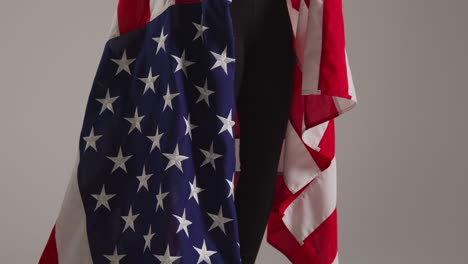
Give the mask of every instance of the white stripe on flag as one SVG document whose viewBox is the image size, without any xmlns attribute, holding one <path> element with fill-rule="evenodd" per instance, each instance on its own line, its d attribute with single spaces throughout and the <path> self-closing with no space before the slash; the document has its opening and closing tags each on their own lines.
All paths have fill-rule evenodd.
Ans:
<svg viewBox="0 0 468 264">
<path fill-rule="evenodd" d="M 355 104 L 357 103 L 357 99 L 354 85 L 354 81 L 353 81 L 351 69 L 349 65 L 348 57 L 347 52 L 345 47 L 345 54 L 347 71 L 348 89 L 348 94 L 351 96 L 354 103 Z"/>
<path fill-rule="evenodd" d="M 115 8 L 115 11 L 113 21 L 110 30 L 109 35 L 109 39 L 111 39 L 120 36 L 120 32 L 118 20 L 118 15 L 117 8 Z"/>
<path fill-rule="evenodd" d="M 286 138 L 284 146 L 285 153 L 284 154 L 284 180 L 286 185 L 291 192 L 295 193 L 320 174 L 321 170 L 311 156 L 303 142 L 293 127 L 289 119 L 286 134 Z"/>
<path fill-rule="evenodd" d="M 297 197 L 288 207 L 285 211 L 282 219 L 285 225 L 301 245 L 303 245 L 303 241 L 322 223 L 331 215 L 336 208 L 336 157 L 335 157 L 328 168 L 324 171 L 300 193 Z"/>
<path fill-rule="evenodd" d="M 307 25 L 299 29 L 299 34 L 304 34 L 306 38 L 304 43 L 303 60 L 301 69 L 303 73 L 302 79 L 302 95 L 317 94 L 321 93 L 319 89 L 318 90 L 321 61 L 323 25 L 323 0 L 311 0 L 310 3 L 308 12 L 304 11 L 304 15 L 308 16 Z"/>
<path fill-rule="evenodd" d="M 296 40 L 295 45 L 295 51 L 297 62 L 298 65 L 301 70 L 303 69 L 304 55 L 305 34 L 307 26 L 308 20 L 308 8 L 304 1 L 305 0 L 301 0 L 300 4 L 298 17 L 297 22 L 297 23 L 298 24 L 292 25 L 295 30 L 295 36 Z"/>
<path fill-rule="evenodd" d="M 319 145 L 328 127 L 329 123 L 329 121 L 327 121 L 315 126 L 308 129 L 305 129 L 305 125 L 303 125 L 303 128 L 302 139 L 306 145 L 318 152 L 320 151 L 320 149 Z"/>
<path fill-rule="evenodd" d="M 293 35 L 296 36 L 297 32 L 296 33 L 298 21 L 299 11 L 292 7 L 292 3 L 291 0 L 287 0 L 287 6 L 289 14 L 291 25 L 292 25 Z"/>
<path fill-rule="evenodd" d="M 349 99 L 341 97 L 334 96 L 332 97 L 334 101 L 337 111 L 341 114 L 348 111 L 354 107 L 357 103 L 357 101 L 354 84 L 352 77 L 351 71 L 349 65 L 347 54 L 345 49 L 345 54 L 347 73 L 348 89 L 348 93 L 351 97 L 351 99 Z"/>
<path fill-rule="evenodd" d="M 338 254 L 337 254 L 335 259 L 332 264 L 339 264 L 339 259 Z"/>
<path fill-rule="evenodd" d="M 59 263 L 62 264 L 92 264 L 92 260 L 88 241 L 86 221 L 86 216 L 79 190 L 77 172 L 79 161 L 79 152 L 77 156 L 71 177 L 65 195 L 60 212 L 55 224 L 56 241 Z"/>
<path fill-rule="evenodd" d="M 151 14 L 150 21 L 151 21 L 157 17 L 162 13 L 168 8 L 173 5 L 175 5 L 175 0 L 150 0 L 150 6 L 149 6 Z M 119 24 L 118 19 L 118 8 L 115 8 L 115 13 L 113 21 L 111 27 L 109 35 L 109 39 L 120 36 Z"/>
<path fill-rule="evenodd" d="M 162 13 L 168 8 L 173 5 L 175 5 L 175 0 L 150 0 L 150 6 L 151 16 L 150 21 L 151 21 L 157 17 Z"/>
</svg>

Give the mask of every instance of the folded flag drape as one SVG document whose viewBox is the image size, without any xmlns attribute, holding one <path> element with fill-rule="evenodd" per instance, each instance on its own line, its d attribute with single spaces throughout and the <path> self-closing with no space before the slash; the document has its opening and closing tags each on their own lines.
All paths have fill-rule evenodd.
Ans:
<svg viewBox="0 0 468 264">
<path fill-rule="evenodd" d="M 291 22 L 293 29 L 296 58 L 295 79 L 288 126 L 282 150 L 274 202 L 267 229 L 267 241 L 286 256 L 293 264 L 338 264 L 337 181 L 335 146 L 335 130 L 334 119 L 355 107 L 357 100 L 346 52 L 344 25 L 341 0 L 287 0 Z"/>
</svg>

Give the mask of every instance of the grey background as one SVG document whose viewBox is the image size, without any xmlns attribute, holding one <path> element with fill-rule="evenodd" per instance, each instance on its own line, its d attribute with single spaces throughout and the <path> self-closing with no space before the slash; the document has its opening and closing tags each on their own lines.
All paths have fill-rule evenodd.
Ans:
<svg viewBox="0 0 468 264">
<path fill-rule="evenodd" d="M 337 144 L 340 262 L 344 264 L 443 263 L 466 263 L 468 208 L 467 112 L 467 88 L 468 1 L 458 0 L 354 0 L 344 2 L 349 57 L 357 89 L 358 107 L 337 119 Z M 53 0 L 33 1 L 1 0 L 0 5 L 0 169 L 1 173 L 0 196 L 0 258 L 2 263 L 36 263 L 58 213 L 74 162 L 85 105 L 114 13 L 116 1 L 75 1 Z M 285 264 L 289 262 L 264 242 L 257 264 Z"/>
</svg>

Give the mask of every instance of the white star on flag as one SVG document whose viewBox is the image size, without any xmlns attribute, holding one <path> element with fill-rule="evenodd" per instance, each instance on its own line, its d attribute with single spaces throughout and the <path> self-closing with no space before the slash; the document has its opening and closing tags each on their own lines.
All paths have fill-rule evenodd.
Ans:
<svg viewBox="0 0 468 264">
<path fill-rule="evenodd" d="M 199 150 L 205 155 L 205 159 L 204 161 L 201 165 L 201 167 L 209 163 L 212 165 L 213 169 L 216 169 L 215 163 L 215 159 L 222 157 L 224 155 L 222 155 L 215 153 L 214 152 L 213 147 L 213 143 L 212 141 L 209 151 L 201 149 Z"/>
<path fill-rule="evenodd" d="M 163 111 L 165 110 L 168 105 L 171 108 L 169 109 L 173 109 L 172 104 L 172 99 L 179 95 L 181 93 L 178 93 L 170 94 L 170 88 L 168 83 L 167 90 L 166 96 L 165 94 L 163 97 L 165 102 L 163 107 Z"/>
<path fill-rule="evenodd" d="M 224 224 L 228 222 L 233 221 L 233 219 L 224 217 L 222 211 L 222 207 L 221 205 L 219 211 L 217 215 L 216 214 L 206 213 L 212 218 L 213 222 L 210 228 L 209 227 L 209 231 L 217 227 L 218 227 L 222 230 L 225 235 L 226 233 Z"/>
<path fill-rule="evenodd" d="M 100 99 L 96 98 L 96 100 L 102 104 L 102 106 L 99 114 L 100 114 L 107 109 L 113 113 L 114 113 L 113 106 L 112 107 L 113 102 L 120 96 L 110 97 L 109 89 L 107 89 L 105 98 Z"/>
<path fill-rule="evenodd" d="M 188 119 L 187 119 L 184 117 L 183 117 L 185 122 L 186 128 L 186 130 L 185 135 L 189 134 L 190 139 L 192 139 L 192 130 L 198 127 L 198 125 L 191 124 L 190 119 L 190 112 L 188 115 Z"/>
<path fill-rule="evenodd" d="M 122 151 L 122 147 L 120 147 L 119 150 L 118 155 L 115 157 L 105 156 L 114 162 L 114 164 L 113 168 L 111 172 L 112 174 L 116 169 L 120 168 L 127 172 L 125 162 L 133 156 L 134 155 L 124 156 L 123 157 Z"/>
<path fill-rule="evenodd" d="M 178 259 L 182 257 L 183 256 L 171 256 L 170 253 L 169 244 L 168 244 L 164 255 L 154 255 L 161 263 L 162 264 L 171 264 Z"/>
<path fill-rule="evenodd" d="M 94 135 L 94 128 L 92 128 L 90 133 L 89 136 L 83 138 L 85 141 L 86 142 L 85 151 L 90 147 L 97 151 L 96 142 L 98 139 L 102 137 L 102 135 Z"/>
<path fill-rule="evenodd" d="M 218 67 L 222 67 L 222 68 L 226 74 L 228 74 L 227 69 L 227 64 L 232 62 L 236 62 L 234 58 L 227 57 L 227 45 L 224 50 L 221 54 L 216 53 L 212 51 L 210 51 L 212 55 L 216 58 L 216 62 L 215 63 L 212 67 L 211 70 L 212 70 Z"/>
<path fill-rule="evenodd" d="M 142 187 L 145 187 L 147 191 L 149 190 L 148 185 L 148 179 L 154 174 L 146 174 L 145 167 L 144 165 L 143 169 L 142 174 L 141 176 L 137 176 L 137 178 L 139 181 L 139 185 L 137 191 L 138 193 Z"/>
<path fill-rule="evenodd" d="M 130 134 L 135 128 L 141 132 L 141 123 L 142 119 L 146 116 L 139 116 L 138 113 L 138 108 L 136 108 L 134 115 L 134 117 L 125 117 L 125 118 L 131 125 L 130 129 L 129 130 L 128 134 Z"/>
<path fill-rule="evenodd" d="M 182 216 L 178 216 L 174 214 L 173 213 L 174 218 L 175 216 L 179 222 L 179 226 L 176 232 L 177 233 L 182 230 L 184 230 L 187 236 L 188 237 L 189 237 L 188 228 L 188 226 L 192 224 L 192 222 L 186 219 L 186 213 L 184 208 L 183 214 Z"/>
<path fill-rule="evenodd" d="M 145 252 L 147 248 L 151 251 L 151 241 L 153 237 L 156 234 L 151 232 L 151 226 L 150 224 L 149 229 L 148 234 L 147 234 L 143 236 L 145 241 L 145 244 L 143 252 Z"/>
<path fill-rule="evenodd" d="M 198 264 L 204 261 L 208 264 L 211 264 L 210 256 L 218 252 L 214 251 L 207 250 L 206 244 L 204 239 L 203 241 L 203 244 L 201 248 L 196 248 L 198 247 L 193 246 L 196 251 L 198 252 L 199 256 L 197 263 Z"/>
<path fill-rule="evenodd" d="M 225 118 L 221 116 L 217 115 L 217 116 L 221 121 L 223 124 L 223 125 L 218 134 L 220 134 L 224 131 L 228 131 L 231 135 L 233 138 L 233 135 L 234 137 L 232 128 L 235 124 L 235 121 L 232 120 L 232 109 L 231 109 L 228 116 Z"/>
<path fill-rule="evenodd" d="M 156 212 L 158 211 L 159 207 L 161 207 L 163 211 L 164 209 L 163 202 L 164 198 L 171 192 L 168 192 L 162 193 L 161 187 L 162 185 L 160 184 L 159 188 L 159 192 L 156 196 L 157 201 Z"/>
<path fill-rule="evenodd" d="M 165 46 L 165 42 L 168 35 L 169 34 L 164 35 L 164 27 L 163 27 L 160 34 L 160 37 L 156 38 L 154 38 L 152 39 L 158 43 L 156 51 L 156 56 L 161 48 L 165 51 L 166 51 Z"/>
<path fill-rule="evenodd" d="M 117 75 L 122 71 L 124 71 L 131 75 L 131 71 L 130 70 L 129 65 L 135 61 L 137 59 L 128 59 L 126 54 L 126 50 L 124 50 L 123 54 L 121 59 L 111 59 L 111 61 L 112 61 L 118 65 L 118 68 L 115 74 L 116 75 Z"/>
<path fill-rule="evenodd" d="M 185 76 L 187 77 L 187 67 L 195 63 L 195 62 L 190 61 L 186 60 L 185 55 L 185 49 L 182 53 L 181 57 L 178 57 L 174 55 L 171 56 L 177 61 L 177 66 L 174 72 L 175 73 L 179 71 L 180 70 L 182 70 Z"/>
<path fill-rule="evenodd" d="M 196 102 L 197 103 L 198 103 L 203 100 L 208 106 L 208 107 L 210 106 L 209 101 L 209 95 L 210 95 L 216 92 L 213 91 L 208 89 L 207 84 L 207 79 L 205 79 L 205 82 L 203 87 L 202 87 L 195 85 L 196 89 L 199 91 L 200 95 Z"/>
<path fill-rule="evenodd" d="M 234 198 L 232 199 L 236 199 L 234 197 L 234 180 L 232 181 L 228 180 L 230 179 L 225 179 L 229 185 L 230 189 L 229 188 L 229 193 L 227 197 L 228 198 L 232 196 Z"/>
<path fill-rule="evenodd" d="M 125 225 L 123 231 L 121 232 L 123 232 L 129 227 L 134 231 L 135 231 L 134 222 L 136 219 L 140 214 L 133 215 L 132 208 L 132 206 L 130 206 L 130 208 L 129 212 L 127 216 L 121 216 L 124 220 L 125 221 Z"/>
<path fill-rule="evenodd" d="M 180 163 L 184 160 L 188 159 L 190 157 L 184 156 L 179 154 L 178 144 L 177 143 L 174 152 L 175 153 L 162 153 L 165 157 L 169 159 L 169 161 L 166 168 L 164 169 L 166 170 L 175 165 L 181 172 L 183 172 L 182 163 Z"/>
<path fill-rule="evenodd" d="M 125 254 L 121 254 L 119 255 L 117 250 L 117 246 L 116 245 L 114 251 L 112 255 L 102 255 L 107 258 L 110 262 L 109 264 L 119 264 L 121 259 L 125 257 L 127 255 Z"/>
<path fill-rule="evenodd" d="M 196 183 L 196 177 L 195 175 L 193 182 L 194 183 L 189 182 L 191 191 L 188 200 L 189 200 L 193 197 L 196 201 L 198 205 L 199 203 L 198 197 L 198 193 L 199 193 L 205 190 L 206 189 L 200 188 L 198 187 Z"/>
<path fill-rule="evenodd" d="M 156 146 L 159 150 L 160 148 L 160 142 L 162 137 L 164 133 L 159 133 L 159 125 L 156 130 L 156 132 L 154 136 L 147 136 L 152 142 L 152 144 L 150 152 L 151 153 L 154 149 Z"/>
<path fill-rule="evenodd" d="M 155 94 L 155 89 L 154 82 L 158 79 L 160 75 L 153 76 L 152 74 L 152 70 L 151 66 L 149 70 L 148 77 L 146 78 L 140 78 L 138 79 L 144 83 L 145 83 L 145 87 L 143 93 L 144 95 L 150 88 Z"/>
<path fill-rule="evenodd" d="M 101 205 L 105 206 L 110 212 L 110 206 L 108 201 L 113 197 L 117 195 L 115 194 L 106 194 L 105 187 L 105 185 L 103 185 L 100 194 L 91 194 L 91 196 L 95 198 L 97 201 L 97 203 L 94 211 L 96 211 Z"/>
<path fill-rule="evenodd" d="M 201 37 L 203 43 L 204 39 L 203 32 L 210 28 L 209 27 L 203 26 L 203 15 L 202 15 L 200 24 L 193 22 L 192 23 L 195 27 L 197 30 L 197 32 L 195 36 L 192 41 L 194 41 L 200 37 Z"/>
</svg>

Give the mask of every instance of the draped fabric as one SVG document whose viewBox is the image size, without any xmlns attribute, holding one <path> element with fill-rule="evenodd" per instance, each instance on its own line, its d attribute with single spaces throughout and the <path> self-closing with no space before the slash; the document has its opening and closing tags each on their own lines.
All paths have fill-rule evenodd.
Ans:
<svg viewBox="0 0 468 264">
<path fill-rule="evenodd" d="M 267 241 L 286 256 L 294 264 L 338 264 L 337 177 L 335 147 L 335 118 L 352 109 L 358 103 L 346 53 L 344 26 L 341 0 L 287 0 L 291 23 L 293 28 L 296 59 L 295 78 L 290 116 L 282 153 L 273 208 L 268 222 Z"/>
<path fill-rule="evenodd" d="M 39 264 L 128 263 L 240 263 L 236 216 L 233 192 L 239 177 L 239 143 L 241 136 L 233 98 L 232 81 L 235 60 L 228 0 L 119 0 L 108 41 L 91 90 L 82 130 L 77 158 L 60 212 L 41 257 Z M 267 241 L 295 264 L 321 264 L 338 263 L 337 180 L 335 146 L 335 118 L 353 108 L 357 101 L 347 57 L 341 0 L 286 0 L 293 31 L 296 60 L 292 102 L 286 135 L 280 159 L 274 202 L 267 229 Z"/>
<path fill-rule="evenodd" d="M 233 83 L 235 60 L 232 26 L 228 1 L 211 0 L 197 1 L 128 1 L 120 0 L 110 38 L 107 42 L 90 92 L 82 127 L 77 158 L 61 210 L 39 263 L 83 264 L 88 263 L 241 263 L 239 238 L 232 183 L 235 170 L 235 141 L 233 132 L 235 107 L 233 93 Z"/>
</svg>

